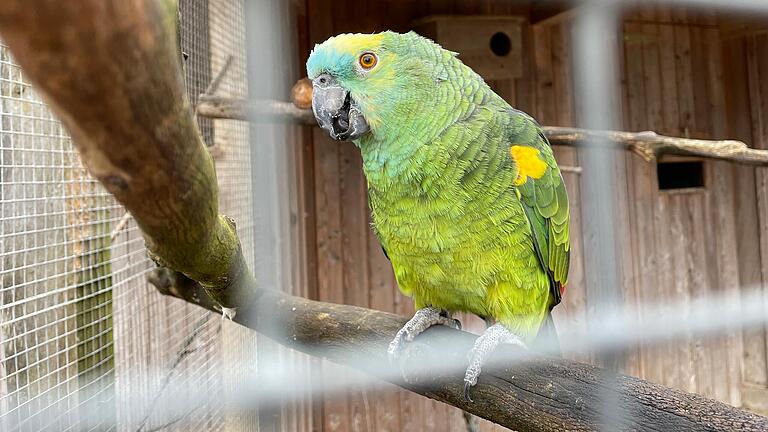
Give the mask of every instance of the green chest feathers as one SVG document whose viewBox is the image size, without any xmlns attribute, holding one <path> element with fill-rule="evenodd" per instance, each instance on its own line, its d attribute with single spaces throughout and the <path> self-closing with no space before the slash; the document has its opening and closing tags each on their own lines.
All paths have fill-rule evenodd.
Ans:
<svg viewBox="0 0 768 432">
<path fill-rule="evenodd" d="M 399 286 L 403 292 L 414 297 L 417 307 L 432 305 L 451 310 L 463 310 L 486 316 L 493 316 L 493 288 L 504 286 L 514 291 L 541 272 L 533 248 L 526 216 L 513 186 L 517 173 L 509 159 L 508 152 L 500 148 L 495 152 L 492 143 L 503 141 L 491 134 L 479 134 L 477 139 L 465 141 L 456 140 L 450 128 L 443 135 L 443 140 L 422 147 L 405 159 L 378 164 L 374 154 L 363 154 L 374 227 L 392 263 Z"/>
</svg>

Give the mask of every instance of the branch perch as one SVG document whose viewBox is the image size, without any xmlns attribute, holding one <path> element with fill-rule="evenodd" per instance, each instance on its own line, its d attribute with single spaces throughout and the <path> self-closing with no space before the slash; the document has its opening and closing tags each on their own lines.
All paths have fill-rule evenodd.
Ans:
<svg viewBox="0 0 768 432">
<path fill-rule="evenodd" d="M 595 143 L 617 149 L 626 149 L 635 153 L 650 162 L 665 154 L 695 156 L 757 166 L 768 166 L 768 151 L 749 148 L 744 142 L 732 140 L 707 140 L 665 136 L 650 131 L 638 132 L 610 131 L 599 131 L 568 127 L 542 126 L 543 131 L 552 145 L 579 147 L 591 145 Z M 282 121 L 312 126 L 317 125 L 310 109 L 299 108 L 292 103 L 269 100 L 254 101 L 216 96 L 201 97 L 198 109 L 199 114 L 206 117 L 222 119 Z"/>
<path fill-rule="evenodd" d="M 673 390 L 635 378 L 618 376 L 615 390 L 598 368 L 566 360 L 530 356 L 526 362 L 488 367 L 473 391 L 475 404 L 463 400 L 463 360 L 474 336 L 445 328 L 432 328 L 409 347 L 402 366 L 408 381 L 384 361 L 387 344 L 406 319 L 395 315 L 356 307 L 318 302 L 258 288 L 244 262 L 233 222 L 218 213 L 217 188 L 212 161 L 197 130 L 191 108 L 183 90 L 176 35 L 176 1 L 134 0 L 107 2 L 100 0 L 5 0 L 0 10 L 0 33 L 25 72 L 74 137 L 74 141 L 91 173 L 132 213 L 144 235 L 151 255 L 166 268 L 157 269 L 149 280 L 164 293 L 217 312 L 223 307 L 239 309 L 235 321 L 294 348 L 357 368 L 415 392 L 439 400 L 499 424 L 521 431 L 597 430 L 603 425 L 600 396 L 613 396 L 628 415 L 619 419 L 627 429 L 679 431 L 730 430 L 755 431 L 768 430 L 768 419 L 698 396 Z M 439 365 L 448 360 L 462 367 L 418 373 L 416 365 Z M 289 118 L 307 118 L 307 112 L 277 104 Z"/>
<path fill-rule="evenodd" d="M 266 335 L 280 343 L 306 353 L 356 368 L 401 387 L 456 407 L 517 431 L 574 431 L 619 430 L 605 427 L 601 398 L 608 394 L 615 399 L 624 416 L 610 425 L 620 424 L 620 430 L 655 431 L 768 431 L 768 419 L 701 396 L 674 390 L 633 377 L 617 375 L 614 382 L 608 381 L 599 368 L 569 360 L 531 356 L 513 366 L 496 364 L 486 368 L 473 392 L 475 403 L 467 403 L 463 398 L 464 357 L 472 345 L 476 336 L 441 326 L 432 327 L 405 348 L 406 363 L 402 365 L 407 381 L 386 362 L 388 345 L 393 336 L 406 322 L 405 318 L 392 314 L 358 307 L 318 302 L 273 291 L 261 290 L 258 300 L 248 308 L 241 308 L 234 321 Z M 189 288 L 195 284 L 166 269 L 159 269 L 153 276 L 153 282 L 162 293 L 181 298 L 211 310 L 215 310 L 201 288 Z M 503 346 L 498 349 L 502 355 L 514 357 L 513 348 Z M 453 368 L 444 365 L 461 365 Z"/>
</svg>

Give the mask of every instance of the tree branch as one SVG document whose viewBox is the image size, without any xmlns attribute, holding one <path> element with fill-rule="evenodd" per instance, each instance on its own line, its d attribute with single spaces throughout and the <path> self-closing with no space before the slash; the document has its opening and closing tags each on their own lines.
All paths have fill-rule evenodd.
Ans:
<svg viewBox="0 0 768 432">
<path fill-rule="evenodd" d="M 634 152 L 650 162 L 665 154 L 695 156 L 757 166 L 768 166 L 768 151 L 749 148 L 744 142 L 732 140 L 706 140 L 664 136 L 653 132 L 598 131 L 567 127 L 543 126 L 542 130 L 552 145 L 579 147 L 597 144 L 619 149 L 625 149 Z M 252 101 L 218 96 L 200 97 L 199 114 L 210 118 L 265 121 L 281 121 L 313 126 L 317 125 L 310 109 L 301 109 L 291 103 L 269 100 Z"/>
<path fill-rule="evenodd" d="M 233 222 L 218 213 L 216 180 L 210 155 L 204 147 L 183 90 L 176 32 L 177 6 L 174 1 L 130 0 L 107 2 L 100 0 L 4 0 L 0 13 L 0 33 L 27 75 L 69 130 L 90 172 L 131 212 L 145 236 L 150 253 L 167 268 L 158 269 L 150 280 L 163 292 L 217 312 L 223 307 L 238 307 L 237 321 L 270 337 L 283 344 L 351 366 L 505 426 L 521 431 L 596 430 L 603 424 L 600 396 L 615 397 L 629 416 L 620 419 L 629 429 L 670 431 L 725 430 L 759 431 L 768 429 L 768 419 L 698 396 L 668 389 L 634 378 L 619 376 L 615 388 L 596 367 L 565 360 L 530 356 L 526 362 L 488 367 L 473 391 L 476 403 L 465 403 L 462 392 L 464 356 L 475 337 L 445 328 L 433 328 L 407 348 L 403 366 L 408 382 L 385 361 L 386 346 L 405 319 L 399 316 L 356 307 L 322 303 L 258 288 L 244 262 Z M 424 373 L 418 365 L 435 366 Z M 505 346 L 500 353 L 511 354 Z"/>
<path fill-rule="evenodd" d="M 768 419 L 701 396 L 674 390 L 633 377 L 618 375 L 613 383 L 599 368 L 569 360 L 531 356 L 511 365 L 497 363 L 485 368 L 477 386 L 472 390 L 475 402 L 469 403 L 462 398 L 465 356 L 475 339 L 473 335 L 441 326 L 432 327 L 406 347 L 405 362 L 400 366 L 408 381 L 386 361 L 388 343 L 407 320 L 397 315 L 358 307 L 325 303 L 288 295 L 281 292 L 261 290 L 258 300 L 238 313 L 235 321 L 294 349 L 358 369 L 396 385 L 459 408 L 511 429 L 521 431 L 581 431 L 606 430 L 601 397 L 614 397 L 624 416 L 613 420 L 612 426 L 621 425 L 621 430 L 708 431 L 768 431 Z M 154 277 L 161 292 L 174 296 L 190 288 L 177 289 L 172 286 L 179 277 L 166 269 L 159 269 Z M 502 346 L 499 351 L 501 357 L 516 358 L 512 347 Z M 214 311 L 209 301 L 202 299 L 190 301 Z"/>
<path fill-rule="evenodd" d="M 219 304 L 230 308 L 246 300 L 251 294 L 238 288 L 243 285 L 252 286 L 251 275 L 243 260 L 240 245 L 232 221 L 218 214 L 218 191 L 213 163 L 197 129 L 184 89 L 177 36 L 178 7 L 176 1 L 132 0 L 115 2 L 96 0 L 65 2 L 54 0 L 4 0 L 0 12 L 0 32 L 20 65 L 67 128 L 87 168 L 131 213 L 144 234 L 148 250 L 157 262 L 179 271 L 200 282 Z"/>
</svg>

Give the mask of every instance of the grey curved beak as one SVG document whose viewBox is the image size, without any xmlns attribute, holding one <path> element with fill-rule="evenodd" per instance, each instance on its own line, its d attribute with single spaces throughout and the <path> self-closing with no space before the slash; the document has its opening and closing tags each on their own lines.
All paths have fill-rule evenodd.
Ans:
<svg viewBox="0 0 768 432">
<path fill-rule="evenodd" d="M 369 126 L 354 100 L 350 96 L 349 91 L 342 87 L 334 77 L 328 74 L 321 74 L 313 80 L 313 90 L 312 107 L 314 115 L 320 127 L 329 133 L 330 137 L 335 140 L 355 140 L 369 131 Z"/>
</svg>

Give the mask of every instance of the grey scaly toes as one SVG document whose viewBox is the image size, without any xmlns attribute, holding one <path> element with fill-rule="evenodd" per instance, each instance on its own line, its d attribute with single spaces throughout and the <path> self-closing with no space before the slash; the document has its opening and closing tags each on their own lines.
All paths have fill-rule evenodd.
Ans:
<svg viewBox="0 0 768 432">
<path fill-rule="evenodd" d="M 470 388 L 476 384 L 481 371 L 482 367 L 489 356 L 493 353 L 500 343 L 509 343 L 523 348 L 528 349 L 522 338 L 518 336 L 510 331 L 500 323 L 496 323 L 486 329 L 484 333 L 478 337 L 468 355 L 469 359 L 469 365 L 466 371 L 464 381 L 464 397 L 466 401 L 472 402 L 469 393 Z"/>
<path fill-rule="evenodd" d="M 454 319 L 446 312 L 434 307 L 426 307 L 417 311 L 414 315 L 398 332 L 388 347 L 388 358 L 393 362 L 397 359 L 406 342 L 411 342 L 417 336 L 433 325 L 445 325 L 454 328 L 461 329 L 459 321 Z"/>
</svg>

